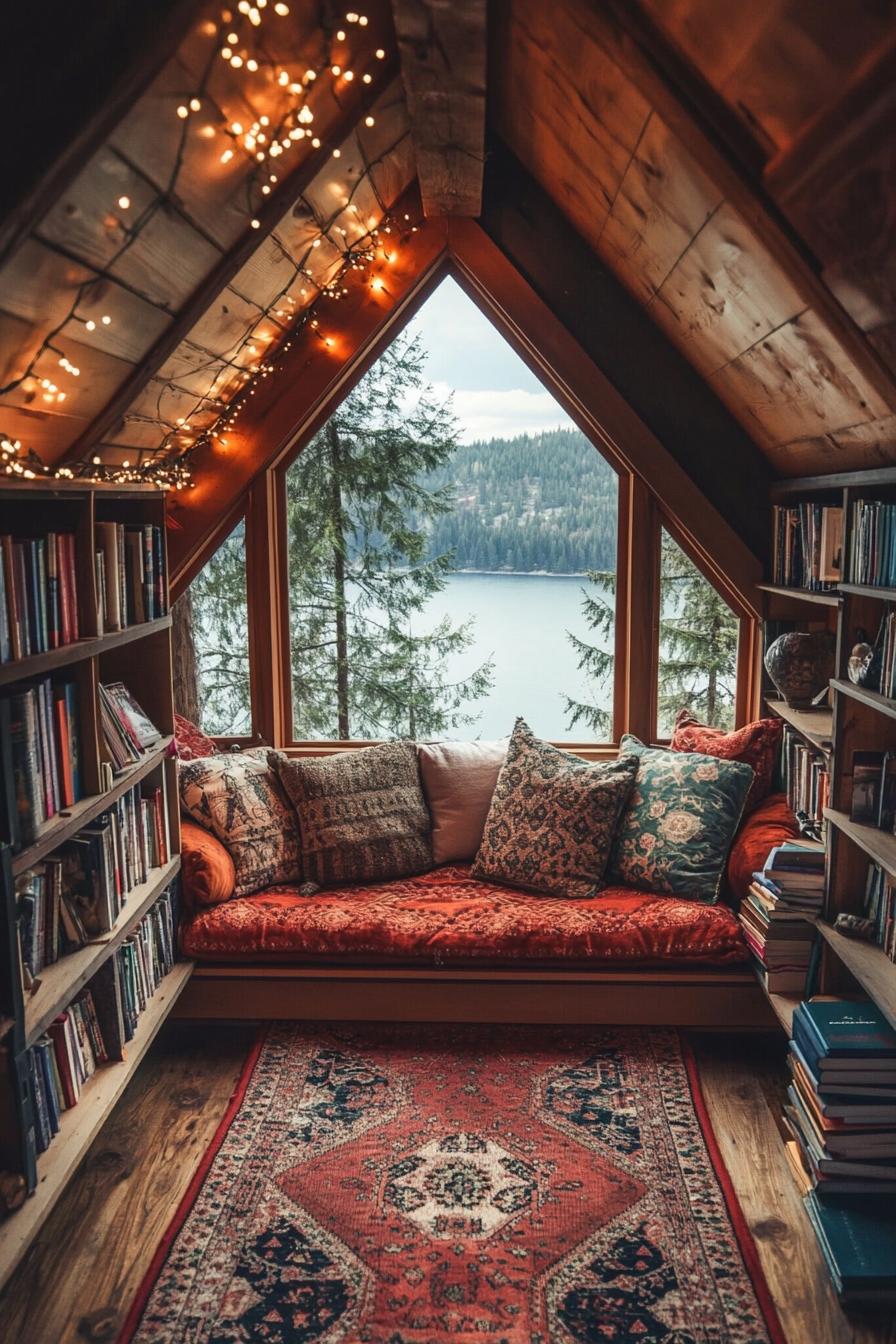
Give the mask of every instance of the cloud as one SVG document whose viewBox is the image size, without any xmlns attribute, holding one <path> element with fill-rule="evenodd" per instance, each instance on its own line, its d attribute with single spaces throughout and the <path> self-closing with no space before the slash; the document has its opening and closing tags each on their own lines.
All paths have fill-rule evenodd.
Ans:
<svg viewBox="0 0 896 1344">
<path fill-rule="evenodd" d="M 517 388 L 499 390 L 454 389 L 453 398 L 454 410 L 461 427 L 461 441 L 467 443 L 481 439 L 508 438 L 525 433 L 535 433 L 559 427 L 574 428 L 573 424 L 562 408 L 547 391 L 533 392 Z M 447 384 L 437 381 L 434 385 L 437 396 L 446 398 L 452 390 Z"/>
</svg>

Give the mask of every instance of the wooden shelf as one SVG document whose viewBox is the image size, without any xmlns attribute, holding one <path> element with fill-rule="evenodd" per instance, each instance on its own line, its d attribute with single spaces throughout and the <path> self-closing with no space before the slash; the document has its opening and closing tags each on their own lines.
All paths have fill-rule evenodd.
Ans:
<svg viewBox="0 0 896 1344">
<path fill-rule="evenodd" d="M 91 822 L 131 788 L 151 773 L 167 757 L 174 735 L 168 735 L 140 761 L 116 778 L 111 789 L 102 794 L 87 796 L 71 808 L 59 813 L 43 826 L 35 842 L 12 857 L 13 875 L 23 872 Z"/>
<path fill-rule="evenodd" d="M 85 1086 L 76 1106 L 64 1112 L 60 1118 L 60 1130 L 45 1153 L 38 1158 L 38 1183 L 36 1192 L 0 1226 L 0 1288 L 7 1281 L 45 1220 L 136 1070 L 146 1051 L 184 988 L 193 968 L 191 962 L 178 962 L 159 985 L 138 1022 L 135 1036 L 126 1046 L 126 1057 L 123 1061 L 101 1066 Z"/>
<path fill-rule="evenodd" d="M 176 855 L 165 866 L 153 870 L 148 880 L 132 889 L 112 929 L 101 937 L 43 969 L 39 977 L 40 985 L 34 994 L 25 998 L 25 1028 L 26 1045 L 30 1046 L 91 978 L 111 953 L 123 940 L 149 909 L 158 895 L 169 884 L 180 868 L 180 856 Z"/>
<path fill-rule="evenodd" d="M 841 593 L 874 598 L 884 601 L 896 602 L 896 588 L 873 585 L 863 585 L 848 583 L 842 583 L 838 586 Z"/>
<path fill-rule="evenodd" d="M 852 821 L 847 813 L 832 809 L 825 809 L 825 818 L 841 832 L 853 841 L 872 859 L 883 867 L 891 876 L 896 877 L 896 836 L 875 827 Z"/>
<path fill-rule="evenodd" d="M 833 712 L 830 707 L 820 707 L 816 709 L 795 709 L 788 706 L 784 700 L 775 698 L 766 698 L 766 703 L 769 709 L 783 719 L 811 746 L 827 754 L 832 750 Z"/>
<path fill-rule="evenodd" d="M 862 703 L 888 717 L 896 719 L 896 701 L 879 693 L 857 685 L 847 680 L 831 680 L 831 687 L 839 693 Z"/>
<path fill-rule="evenodd" d="M 823 592 L 817 592 L 805 589 L 795 588 L 767 583 L 760 583 L 756 585 L 759 590 L 772 594 L 810 603 L 834 607 L 840 606 L 841 598 L 839 591 Z"/>
<path fill-rule="evenodd" d="M 16 661 L 0 664 L 0 685 L 45 675 L 141 639 L 170 627 L 173 619 L 170 614 L 151 621 L 130 626 L 122 630 L 99 637 L 83 639 L 44 653 L 33 655 Z"/>
<path fill-rule="evenodd" d="M 824 921 L 816 921 L 819 932 L 838 958 L 882 1011 L 892 1026 L 896 1029 L 896 966 L 878 946 L 846 937 Z"/>
</svg>

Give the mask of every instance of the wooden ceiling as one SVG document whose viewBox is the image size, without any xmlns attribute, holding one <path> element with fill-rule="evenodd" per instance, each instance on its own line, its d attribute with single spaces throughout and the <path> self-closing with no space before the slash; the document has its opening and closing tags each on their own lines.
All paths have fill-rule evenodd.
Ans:
<svg viewBox="0 0 896 1344">
<path fill-rule="evenodd" d="M 859 468 L 896 460 L 896 284 L 894 280 L 894 0 L 862 0 L 845 11 L 837 0 L 556 0 L 463 0 L 371 0 L 363 17 L 317 0 L 235 7 L 167 2 L 158 42 L 146 44 L 128 102 L 120 71 L 101 114 L 76 122 L 66 151 L 0 226 L 0 426 L 53 465 L 92 456 L 114 466 L 202 441 L 240 399 L 259 393 L 246 424 L 268 425 L 258 407 L 274 407 L 281 440 L 308 415 L 310 385 L 334 379 L 307 373 L 309 353 L 285 355 L 304 312 L 324 312 L 333 331 L 346 331 L 332 368 L 350 369 L 357 339 L 368 342 L 439 256 L 445 239 L 429 227 L 407 245 L 393 283 L 320 309 L 349 248 L 377 241 L 358 284 L 397 251 L 373 232 L 398 210 L 409 232 L 422 206 L 427 217 L 479 214 L 488 139 L 502 142 L 759 448 L 776 476 Z M 182 508 L 203 532 L 234 491 L 216 489 L 216 476 L 244 484 L 279 448 L 260 443 L 235 473 L 233 452 L 210 440 L 200 454 L 203 478 Z M 757 480 L 735 435 L 723 433 L 701 449 Z M 275 127 L 289 149 L 259 162 L 258 149 Z M 623 355 L 636 369 L 643 345 Z M 671 411 L 687 427 L 687 406 Z"/>
<path fill-rule="evenodd" d="M 891 65 L 895 24 L 890 4 L 843 6 L 823 0 L 761 0 L 721 6 L 714 0 L 647 0 L 642 9 L 613 0 L 597 5 L 581 0 L 543 7 L 525 0 L 495 0 L 491 14 L 490 124 L 751 434 L 779 475 L 858 468 L 896 459 L 896 362 L 892 349 L 893 190 L 892 82 L 881 81 L 880 70 Z M 826 137 L 789 172 L 820 119 L 835 123 L 846 90 L 866 108 L 863 164 L 852 162 L 848 127 L 833 165 Z M 814 249 L 827 221 L 819 222 L 812 190 L 800 184 L 823 173 L 840 208 L 839 233 L 817 260 Z M 847 220 L 848 198 L 860 168 L 874 180 L 863 183 L 871 218 Z M 853 238 L 869 235 L 864 270 L 854 262 Z M 848 295 L 843 271 L 866 282 Z M 858 98 L 868 78 L 881 96 Z"/>
</svg>

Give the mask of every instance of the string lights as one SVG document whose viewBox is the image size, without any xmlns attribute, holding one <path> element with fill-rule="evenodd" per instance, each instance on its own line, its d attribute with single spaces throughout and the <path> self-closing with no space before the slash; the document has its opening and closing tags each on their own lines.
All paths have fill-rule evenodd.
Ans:
<svg viewBox="0 0 896 1344">
<path fill-rule="evenodd" d="M 174 165 L 166 183 L 146 206 L 121 193 L 104 225 L 120 236 L 120 245 L 107 262 L 76 287 L 70 309 L 45 337 L 22 372 L 0 390 L 1 395 L 22 389 L 27 403 L 40 397 L 48 406 L 65 403 L 82 371 L 55 342 L 76 327 L 91 336 L 113 325 L 112 313 L 96 313 L 96 299 L 108 292 L 107 281 L 121 282 L 112 271 L 160 208 L 181 209 L 176 189 L 191 126 L 206 138 L 220 137 L 219 165 L 240 166 L 250 229 L 262 227 L 256 211 L 278 180 L 279 161 L 308 142 L 312 151 L 321 147 L 308 97 L 319 78 L 330 78 L 335 97 L 358 76 L 367 85 L 373 77 L 369 69 L 355 72 L 347 49 L 348 27 L 367 28 L 368 16 L 350 10 L 335 33 L 325 33 L 323 58 L 317 70 L 310 65 L 298 72 L 269 54 L 276 44 L 265 40 L 265 28 L 290 15 L 286 2 L 240 0 L 235 9 L 222 9 L 218 23 L 209 22 L 203 32 L 214 39 L 209 58 L 193 90 L 177 103 L 173 113 L 182 124 Z M 335 336 L 320 330 L 317 303 L 347 296 L 347 282 L 362 273 L 374 294 L 385 288 L 371 268 L 395 260 L 394 246 L 383 247 L 383 234 L 399 237 L 417 227 L 406 217 L 400 222 L 388 216 L 370 171 L 376 164 L 365 163 L 365 171 L 342 203 L 346 208 L 362 181 L 371 185 L 382 212 L 379 223 L 348 243 L 346 229 L 320 223 L 308 252 L 326 242 L 336 249 L 339 261 L 326 269 L 323 282 L 308 269 L 308 257 L 289 258 L 294 275 L 260 316 L 272 318 L 273 330 L 260 336 L 257 322 L 232 357 L 210 354 L 209 364 L 216 363 L 237 380 L 237 386 L 215 394 L 216 377 L 191 414 L 167 425 L 160 413 L 158 423 L 167 431 L 158 449 L 135 450 L 136 460 L 107 465 L 99 456 L 53 468 L 11 435 L 0 435 L 0 472 L 10 477 L 153 482 L 162 488 L 180 490 L 191 485 L 191 461 L 199 449 L 209 444 L 226 446 L 226 433 L 263 379 L 273 376 L 304 326 L 315 332 L 326 352 L 336 349 Z M 213 67 L 221 59 L 244 80 L 240 116 L 231 118 L 213 97 Z M 317 298 L 299 311 L 289 289 L 296 278 L 308 281 L 300 296 L 317 290 Z M 190 421 L 200 410 L 206 418 L 210 408 L 217 413 L 211 424 L 195 430 Z M 376 48 L 373 63 L 386 60 L 386 49 Z M 367 114 L 363 125 L 373 127 L 376 118 Z M 252 121 L 245 119 L 245 107 L 253 108 Z M 272 239 L 283 253 L 283 243 L 272 233 Z M 265 111 L 257 111 L 260 90 Z M 245 356 L 252 358 L 247 368 L 239 360 Z M 48 356 L 55 361 L 51 372 L 46 366 Z"/>
</svg>

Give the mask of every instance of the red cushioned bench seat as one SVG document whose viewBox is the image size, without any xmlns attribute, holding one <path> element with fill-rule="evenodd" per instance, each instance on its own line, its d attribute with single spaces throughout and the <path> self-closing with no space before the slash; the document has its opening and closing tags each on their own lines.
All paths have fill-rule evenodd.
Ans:
<svg viewBox="0 0 896 1344">
<path fill-rule="evenodd" d="M 466 866 L 439 868 L 423 876 L 380 884 L 321 891 L 311 896 L 301 896 L 296 887 L 282 886 L 195 912 L 182 929 L 184 954 L 200 961 L 231 961 L 261 964 L 286 961 L 426 965 L 601 965 L 725 966 L 749 960 L 738 922 L 727 905 L 715 906 L 623 888 L 608 888 L 592 899 L 557 899 L 474 880 Z"/>
</svg>

